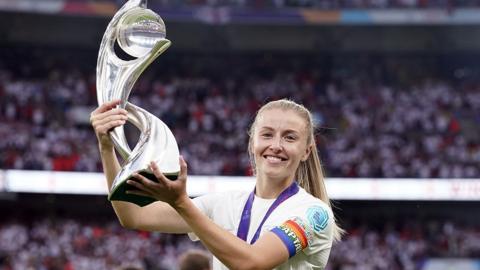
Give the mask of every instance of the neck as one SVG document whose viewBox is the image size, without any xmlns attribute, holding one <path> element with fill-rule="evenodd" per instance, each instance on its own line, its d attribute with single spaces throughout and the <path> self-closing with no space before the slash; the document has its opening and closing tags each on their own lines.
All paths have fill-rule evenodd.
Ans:
<svg viewBox="0 0 480 270">
<path fill-rule="evenodd" d="M 293 180 L 293 178 L 281 179 L 269 179 L 265 177 L 263 177 L 257 176 L 256 187 L 255 195 L 256 195 L 261 198 L 266 199 L 273 199 L 278 197 L 282 192 L 283 191 L 292 184 Z"/>
</svg>

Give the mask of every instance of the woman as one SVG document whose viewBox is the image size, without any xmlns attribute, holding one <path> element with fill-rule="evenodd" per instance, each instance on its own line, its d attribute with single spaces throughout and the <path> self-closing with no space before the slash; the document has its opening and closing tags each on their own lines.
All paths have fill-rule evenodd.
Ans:
<svg viewBox="0 0 480 270">
<path fill-rule="evenodd" d="M 126 183 L 138 188 L 130 193 L 156 198 L 157 202 L 141 208 L 131 203 L 114 201 L 112 205 L 122 225 L 128 228 L 174 233 L 189 233 L 192 238 L 199 238 L 215 257 L 213 269 L 325 269 L 333 240 L 339 240 L 342 232 L 336 224 L 325 188 L 323 176 L 314 138 L 314 129 L 310 112 L 303 106 L 288 100 L 280 100 L 267 103 L 259 110 L 249 133 L 250 137 L 248 149 L 256 177 L 256 187 L 251 193 L 237 192 L 205 195 L 191 200 L 186 193 L 187 163 L 180 157 L 181 173 L 176 181 L 170 181 L 159 171 L 157 166 L 152 161 L 150 168 L 158 179 L 158 183 L 149 180 L 138 174 Z M 116 157 L 113 145 L 107 133 L 112 128 L 124 124 L 127 119 L 125 110 L 115 108 L 119 101 L 103 104 L 91 114 L 91 122 L 97 135 L 103 165 L 109 188 L 120 167 Z"/>
</svg>

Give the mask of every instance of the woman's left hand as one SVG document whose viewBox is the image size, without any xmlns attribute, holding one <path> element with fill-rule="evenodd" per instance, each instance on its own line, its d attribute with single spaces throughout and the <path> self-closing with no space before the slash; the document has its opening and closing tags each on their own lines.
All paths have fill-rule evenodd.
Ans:
<svg viewBox="0 0 480 270">
<path fill-rule="evenodd" d="M 137 173 L 133 174 L 133 179 L 126 180 L 128 184 L 138 189 L 127 191 L 128 194 L 133 194 L 150 197 L 167 203 L 174 207 L 181 203 L 182 200 L 188 198 L 186 190 L 187 168 L 187 164 L 181 155 L 180 157 L 180 172 L 176 180 L 170 180 L 160 171 L 156 163 L 152 161 L 149 166 L 149 168 L 153 173 L 157 179 L 158 182 L 152 181 Z"/>
</svg>

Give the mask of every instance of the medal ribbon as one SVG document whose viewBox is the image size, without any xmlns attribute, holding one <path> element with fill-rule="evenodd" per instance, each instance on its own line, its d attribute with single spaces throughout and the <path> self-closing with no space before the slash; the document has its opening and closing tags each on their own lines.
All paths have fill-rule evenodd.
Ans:
<svg viewBox="0 0 480 270">
<path fill-rule="evenodd" d="M 298 185 L 295 181 L 280 194 L 267 211 L 251 241 L 251 244 L 255 243 L 259 236 L 261 228 L 266 220 L 270 215 L 279 205 L 290 197 L 296 194 L 300 190 Z M 255 188 L 250 194 L 243 209 L 237 233 L 237 237 L 241 238 L 242 240 L 246 241 L 248 234 L 250 225 L 251 215 L 251 211 L 255 195 Z"/>
</svg>

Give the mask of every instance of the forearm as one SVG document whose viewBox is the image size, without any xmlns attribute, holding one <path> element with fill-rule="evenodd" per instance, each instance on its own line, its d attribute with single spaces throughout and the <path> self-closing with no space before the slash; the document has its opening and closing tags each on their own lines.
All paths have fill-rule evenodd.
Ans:
<svg viewBox="0 0 480 270">
<path fill-rule="evenodd" d="M 189 198 L 185 198 L 178 203 L 174 205 L 175 210 L 179 213 L 202 242 L 218 259 L 230 269 L 263 269 L 258 267 L 258 261 L 256 257 L 254 246 L 250 245 L 229 232 L 225 230 L 213 222 L 198 209 Z"/>
<path fill-rule="evenodd" d="M 116 176 L 121 169 L 121 167 L 117 158 L 115 151 L 113 147 L 104 147 L 100 145 L 99 144 L 99 149 L 104 173 L 106 178 L 109 193 L 112 187 L 113 183 L 113 182 Z"/>
<path fill-rule="evenodd" d="M 115 152 L 114 147 L 103 147 L 99 145 L 100 154 L 104 173 L 106 178 L 109 193 L 111 189 L 113 184 L 114 179 L 121 169 L 121 167 Z M 122 226 L 130 228 L 135 228 L 135 221 L 137 220 L 135 208 L 139 208 L 135 205 L 130 203 L 118 201 L 111 201 L 112 205 L 117 216 Z"/>
<path fill-rule="evenodd" d="M 192 231 L 188 226 L 174 209 L 169 204 L 159 201 L 143 207 L 140 207 L 132 203 L 120 201 L 111 201 L 112 205 L 117 216 L 122 226 L 132 229 L 137 229 L 149 231 L 157 231 L 169 233 L 184 233 Z M 110 192 L 115 178 L 121 169 L 121 167 L 113 147 L 107 148 L 100 146 L 99 145 L 104 173 L 107 181 L 108 189 Z"/>
</svg>

